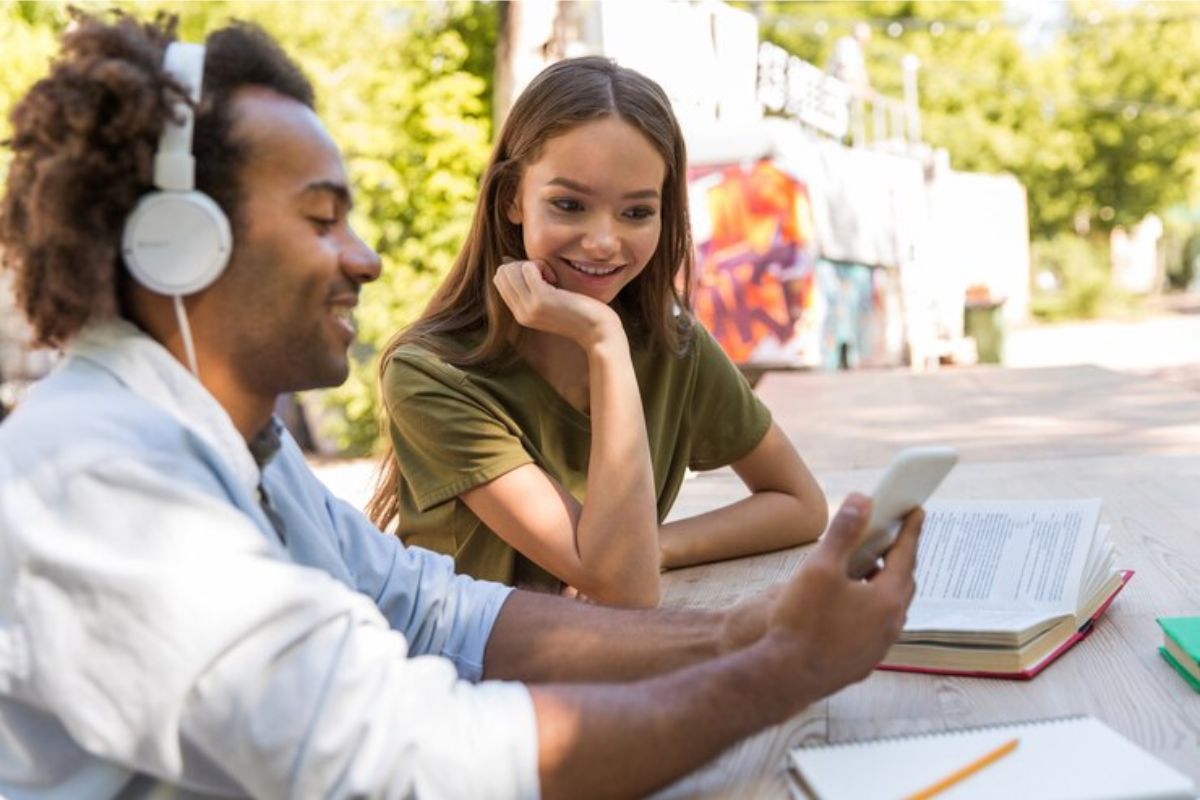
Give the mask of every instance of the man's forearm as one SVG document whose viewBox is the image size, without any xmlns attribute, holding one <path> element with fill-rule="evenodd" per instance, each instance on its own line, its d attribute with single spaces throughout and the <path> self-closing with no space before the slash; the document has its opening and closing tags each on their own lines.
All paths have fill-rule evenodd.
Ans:
<svg viewBox="0 0 1200 800">
<path fill-rule="evenodd" d="M 922 512 L 911 513 L 879 570 L 868 581 L 850 578 L 847 565 L 863 534 L 871 503 L 859 494 L 849 496 L 823 538 L 792 579 L 724 613 L 636 611 L 584 607 L 519 593 L 511 594 L 493 629 L 485 659 L 487 677 L 505 677 L 529 681 L 537 725 L 539 778 L 544 796 L 638 796 L 700 765 L 738 739 L 780 721 L 814 701 L 868 676 L 898 637 L 915 590 L 913 576 Z M 591 679 L 606 683 L 561 685 Z"/>
<path fill-rule="evenodd" d="M 727 656 L 633 684 L 531 687 L 538 725 L 539 773 L 543 797 L 639 797 L 704 764 L 731 744 L 771 724 L 775 724 L 820 695 L 778 691 L 779 667 L 769 645 L 761 644 Z"/>
<path fill-rule="evenodd" d="M 510 679 L 533 683 L 554 682 L 603 682 L 626 681 L 652 676 L 713 657 L 734 644 L 726 634 L 727 620 L 723 612 L 660 609 L 644 610 L 599 607 L 555 596 L 519 591 L 511 593 L 495 622 L 486 650 L 484 674 L 485 679 Z"/>
<path fill-rule="evenodd" d="M 824 537 L 791 580 L 722 614 L 577 608 L 555 605 L 553 598 L 511 594 L 493 629 L 484 667 L 491 676 L 555 682 L 548 686 L 531 685 L 537 727 L 539 778 L 544 796 L 638 796 L 700 765 L 738 739 L 780 721 L 814 701 L 866 677 L 899 636 L 915 587 L 913 576 L 922 512 L 911 513 L 881 567 L 869 580 L 852 580 L 847 571 L 850 556 L 859 543 L 871 507 L 867 498 L 852 494 L 843 504 Z M 629 679 L 636 674 L 663 673 L 631 682 L 563 686 L 561 681 Z M 706 650 L 718 656 L 703 661 Z"/>
</svg>

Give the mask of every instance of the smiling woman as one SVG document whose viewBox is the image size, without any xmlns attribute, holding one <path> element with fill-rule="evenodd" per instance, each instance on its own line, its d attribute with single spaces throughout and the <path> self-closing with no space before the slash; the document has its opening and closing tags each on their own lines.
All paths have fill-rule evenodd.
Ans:
<svg viewBox="0 0 1200 800">
<path fill-rule="evenodd" d="M 660 86 L 601 57 L 561 61 L 538 76 L 513 106 L 483 177 L 472 228 L 452 270 L 421 317 L 391 342 L 380 365 L 391 451 L 368 510 L 382 528 L 394 520 L 404 541 L 451 554 L 460 570 L 483 578 L 580 594 L 598 602 L 644 606 L 658 603 L 660 569 L 802 544 L 822 533 L 828 512 L 823 496 L 805 465 L 740 374 L 691 315 L 688 296 L 692 259 L 685 185 L 686 154 L 680 129 Z M 731 464 L 752 493 L 736 505 L 664 525 L 687 469 L 710 469 Z"/>
</svg>

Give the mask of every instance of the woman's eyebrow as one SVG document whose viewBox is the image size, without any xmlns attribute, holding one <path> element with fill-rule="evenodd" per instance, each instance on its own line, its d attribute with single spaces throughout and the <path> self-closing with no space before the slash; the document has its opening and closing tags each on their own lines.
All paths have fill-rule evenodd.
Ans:
<svg viewBox="0 0 1200 800">
<path fill-rule="evenodd" d="M 594 194 L 594 190 L 590 187 L 586 185 L 570 179 L 562 177 L 555 177 L 548 181 L 548 185 L 557 185 L 586 195 L 590 195 Z M 648 188 L 626 193 L 623 196 L 624 199 L 657 199 L 659 196 L 659 190 L 652 188 Z"/>
</svg>

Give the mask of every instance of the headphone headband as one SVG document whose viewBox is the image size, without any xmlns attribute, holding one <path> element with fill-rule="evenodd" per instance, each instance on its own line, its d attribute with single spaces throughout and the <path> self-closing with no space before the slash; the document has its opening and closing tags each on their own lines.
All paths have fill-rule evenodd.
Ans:
<svg viewBox="0 0 1200 800">
<path fill-rule="evenodd" d="M 181 101 L 174 104 L 171 114 L 163 128 L 154 162 L 154 185 L 160 189 L 174 191 L 191 191 L 194 187 L 194 159 L 192 152 L 194 117 L 192 105 Z M 164 56 L 163 68 L 184 87 L 193 105 L 200 100 L 205 50 L 204 45 L 177 41 L 169 43 Z"/>
</svg>

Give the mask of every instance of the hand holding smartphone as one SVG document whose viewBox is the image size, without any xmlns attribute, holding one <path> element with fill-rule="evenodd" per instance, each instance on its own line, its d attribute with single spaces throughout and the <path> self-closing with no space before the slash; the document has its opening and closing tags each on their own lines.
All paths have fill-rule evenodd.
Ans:
<svg viewBox="0 0 1200 800">
<path fill-rule="evenodd" d="M 958 460 L 957 450 L 948 446 L 925 446 L 908 448 L 898 453 L 886 470 L 872 494 L 872 509 L 867 525 L 867 532 L 861 544 L 851 558 L 848 571 L 851 577 L 864 578 L 877 564 L 878 560 L 895 542 L 904 518 L 908 513 L 924 504 Z"/>
</svg>

